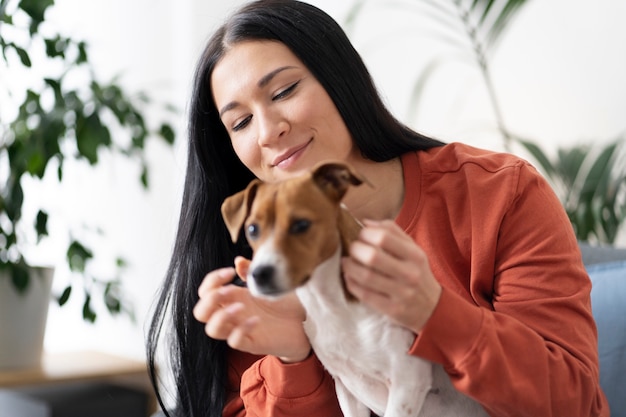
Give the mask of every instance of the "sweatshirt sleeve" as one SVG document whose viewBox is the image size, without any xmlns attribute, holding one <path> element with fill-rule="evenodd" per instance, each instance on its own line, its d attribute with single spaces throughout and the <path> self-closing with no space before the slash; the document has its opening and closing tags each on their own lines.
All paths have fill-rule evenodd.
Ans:
<svg viewBox="0 0 626 417">
<path fill-rule="evenodd" d="M 507 208 L 500 217 L 498 229 L 492 245 L 484 240 L 472 250 L 494 252 L 492 258 L 482 253 L 483 262 L 471 271 L 472 289 L 480 288 L 482 293 L 471 293 L 472 302 L 458 292 L 445 288 L 436 309 L 415 341 L 410 353 L 443 365 L 457 389 L 480 402 L 491 416 L 505 417 L 522 416 L 566 416 L 573 417 L 608 416 L 608 406 L 599 385 L 596 327 L 591 313 L 590 294 L 591 284 L 583 266 L 575 237 L 561 204 L 543 178 L 531 167 L 523 164 L 518 173 L 517 183 Z"/>
<path fill-rule="evenodd" d="M 296 417 L 301 416 L 306 417 L 316 415 L 332 417 L 338 417 L 342 416 L 336 396 L 333 379 L 325 370 L 315 355 L 311 354 L 305 361 L 286 365 L 277 358 L 272 356 L 265 356 L 253 363 L 241 376 L 240 395 L 233 396 L 228 400 L 224 412 L 224 416 L 251 417 L 264 417 L 268 416 L 279 417 Z"/>
</svg>

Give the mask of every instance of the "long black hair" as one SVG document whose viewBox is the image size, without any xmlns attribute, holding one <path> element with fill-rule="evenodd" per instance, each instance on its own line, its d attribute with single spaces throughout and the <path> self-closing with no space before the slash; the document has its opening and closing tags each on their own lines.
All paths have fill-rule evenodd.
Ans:
<svg viewBox="0 0 626 417">
<path fill-rule="evenodd" d="M 188 139 L 188 158 L 182 205 L 176 240 L 167 274 L 156 302 L 154 314 L 148 333 L 147 350 L 151 376 L 160 402 L 155 363 L 159 342 L 166 333 L 166 352 L 176 384 L 177 415 L 221 417 L 225 396 L 227 368 L 225 343 L 206 337 L 203 325 L 193 318 L 192 309 L 198 300 L 197 289 L 206 273 L 217 268 L 232 265 L 235 255 L 251 256 L 244 243 L 232 244 L 220 214 L 220 205 L 226 197 L 243 189 L 255 177 L 238 159 L 213 101 L 210 80 L 213 69 L 232 45 L 248 40 L 273 40 L 285 44 L 306 66 L 326 90 L 338 109 L 356 145 L 364 157 L 376 161 L 386 161 L 410 151 L 423 150 L 442 145 L 439 141 L 416 133 L 395 119 L 384 105 L 364 63 L 339 25 L 326 13 L 311 5 L 296 0 L 262 0 L 247 4 L 234 14 L 210 39 L 197 65 L 189 112 Z"/>
</svg>

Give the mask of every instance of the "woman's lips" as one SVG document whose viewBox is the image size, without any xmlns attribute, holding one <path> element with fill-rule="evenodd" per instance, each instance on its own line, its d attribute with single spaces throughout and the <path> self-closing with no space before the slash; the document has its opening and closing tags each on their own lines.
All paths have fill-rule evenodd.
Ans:
<svg viewBox="0 0 626 417">
<path fill-rule="evenodd" d="M 271 165 L 283 169 L 287 168 L 293 164 L 304 152 L 313 139 L 311 139 L 301 146 L 296 147 L 288 150 L 284 153 L 275 158 Z"/>
</svg>

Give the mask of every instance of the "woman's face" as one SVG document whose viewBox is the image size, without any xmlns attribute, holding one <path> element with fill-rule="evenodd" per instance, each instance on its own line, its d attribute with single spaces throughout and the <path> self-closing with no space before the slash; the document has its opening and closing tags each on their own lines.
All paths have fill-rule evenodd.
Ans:
<svg viewBox="0 0 626 417">
<path fill-rule="evenodd" d="M 229 49 L 214 69 L 211 79 L 213 97 L 221 119 L 231 139 L 235 152 L 243 163 L 260 179 L 271 182 L 287 178 L 310 168 L 318 162 L 329 159 L 349 161 L 359 155 L 344 122 L 329 95 L 304 64 L 282 43 L 270 41 L 244 41 L 236 44 Z"/>
</svg>

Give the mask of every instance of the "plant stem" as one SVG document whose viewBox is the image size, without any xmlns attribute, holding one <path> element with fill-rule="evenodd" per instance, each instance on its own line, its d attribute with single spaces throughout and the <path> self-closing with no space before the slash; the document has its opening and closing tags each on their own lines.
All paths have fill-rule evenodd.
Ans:
<svg viewBox="0 0 626 417">
<path fill-rule="evenodd" d="M 505 150 L 511 151 L 511 143 L 514 139 L 505 125 L 500 105 L 498 100 L 485 53 L 485 48 L 478 38 L 476 28 L 470 23 L 470 13 L 462 8 L 460 0 L 453 1 L 458 8 L 459 16 L 462 21 L 473 48 L 477 63 L 482 75 L 490 100 L 496 120 L 497 127 L 503 137 Z"/>
</svg>

